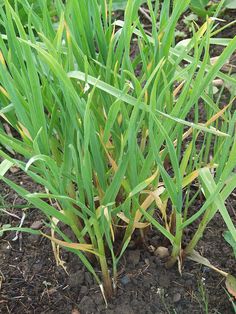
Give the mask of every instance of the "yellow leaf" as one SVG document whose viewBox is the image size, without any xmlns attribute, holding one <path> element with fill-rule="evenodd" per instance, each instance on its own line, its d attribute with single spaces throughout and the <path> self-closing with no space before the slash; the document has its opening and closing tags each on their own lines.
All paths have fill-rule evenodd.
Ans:
<svg viewBox="0 0 236 314">
<path fill-rule="evenodd" d="M 157 169 L 154 174 L 145 180 L 137 186 L 129 193 L 129 197 L 131 197 L 137 193 L 141 192 L 143 189 L 153 182 L 153 181 L 157 176 L 159 172 L 159 170 Z"/>
<path fill-rule="evenodd" d="M 207 18 L 207 20 L 202 26 L 199 30 L 198 33 L 199 37 L 201 38 L 204 34 L 208 28 L 209 26 L 213 21 L 213 19 L 211 18 Z"/>
<path fill-rule="evenodd" d="M 118 123 L 120 127 L 121 124 L 123 119 L 122 114 L 119 114 L 118 119 Z"/>
<path fill-rule="evenodd" d="M 1 64 L 5 66 L 5 61 L 2 53 L 0 50 L 0 62 L 3 63 Z"/>
<path fill-rule="evenodd" d="M 76 243 L 72 243 L 60 240 L 56 238 L 43 233 L 42 234 L 42 235 L 59 245 L 63 247 L 73 249 L 87 252 L 92 253 L 96 255 L 98 255 L 98 253 L 94 251 L 93 245 L 92 244 Z"/>
<path fill-rule="evenodd" d="M 176 96 L 182 88 L 184 85 L 185 81 L 182 81 L 175 89 L 173 93 L 173 96 L 176 97 Z"/>
<path fill-rule="evenodd" d="M 213 116 L 205 123 L 205 126 L 208 126 L 215 121 L 220 117 L 223 115 L 223 114 L 233 102 L 234 101 L 236 97 L 234 97 L 228 105 L 227 105 Z"/>
<path fill-rule="evenodd" d="M 183 178 L 182 185 L 183 189 L 185 187 L 195 180 L 199 175 L 199 170 L 200 169 L 196 170 L 189 174 L 185 177 Z"/>
<path fill-rule="evenodd" d="M 64 25 L 66 32 L 67 41 L 70 43 L 71 43 L 71 35 L 70 30 L 66 22 L 67 21 L 64 21 Z"/>
<path fill-rule="evenodd" d="M 108 207 L 105 207 L 104 210 L 104 215 L 106 218 L 109 224 L 112 238 L 112 239 L 114 243 L 115 238 L 113 229 L 110 217 L 108 211 Z"/>
<path fill-rule="evenodd" d="M 0 87 L 0 92 L 9 99 L 10 97 L 7 91 L 1 86 Z"/>
<path fill-rule="evenodd" d="M 31 136 L 29 132 L 24 126 L 25 125 L 23 125 L 19 122 L 18 121 L 19 131 L 21 133 L 22 137 L 26 137 L 32 141 L 33 141 Z"/>
<path fill-rule="evenodd" d="M 146 223 L 138 222 L 139 221 L 134 221 L 133 227 L 137 229 L 143 229 L 149 226 L 151 224 L 147 222 Z M 128 224 L 130 223 L 130 219 L 125 216 L 124 213 L 120 213 L 116 215 L 122 220 Z"/>
<path fill-rule="evenodd" d="M 116 165 L 115 159 L 114 161 L 108 152 L 107 148 L 104 142 L 103 141 L 101 136 L 99 136 L 101 142 L 106 154 L 111 165 L 114 172 L 116 172 L 118 168 L 117 163 Z"/>
</svg>

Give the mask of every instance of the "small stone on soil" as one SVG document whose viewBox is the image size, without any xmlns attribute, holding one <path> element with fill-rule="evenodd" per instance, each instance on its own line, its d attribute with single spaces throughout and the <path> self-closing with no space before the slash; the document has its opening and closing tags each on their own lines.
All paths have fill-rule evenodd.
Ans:
<svg viewBox="0 0 236 314">
<path fill-rule="evenodd" d="M 140 252 L 139 250 L 135 250 L 133 251 L 129 251 L 127 260 L 129 264 L 133 264 L 131 265 L 135 266 L 139 263 L 140 259 Z"/>
<path fill-rule="evenodd" d="M 162 259 L 163 259 L 169 256 L 169 253 L 168 248 L 160 246 L 159 246 L 154 253 L 155 255 Z"/>
<path fill-rule="evenodd" d="M 125 276 L 120 279 L 122 280 L 120 280 L 123 285 L 128 285 L 126 284 L 130 283 L 130 281 L 131 281 L 129 277 L 125 275 Z"/>
<path fill-rule="evenodd" d="M 173 297 L 173 302 L 176 303 L 180 301 L 181 299 L 181 294 L 179 293 L 175 293 Z"/>
<path fill-rule="evenodd" d="M 80 295 L 85 295 L 88 293 L 88 289 L 87 286 L 82 286 L 80 290 Z"/>
<path fill-rule="evenodd" d="M 34 230 L 39 230 L 43 225 L 43 223 L 40 219 L 39 221 L 35 221 L 31 224 L 30 228 Z"/>
<path fill-rule="evenodd" d="M 11 250 L 9 245 L 8 242 L 3 242 L 2 244 L 1 242 L 0 249 L 0 253 L 2 253 L 1 256 L 4 252 L 4 254 L 10 254 L 10 252 Z"/>
<path fill-rule="evenodd" d="M 204 266 L 203 269 L 203 273 L 207 273 L 211 271 L 212 270 L 208 267 Z"/>
</svg>

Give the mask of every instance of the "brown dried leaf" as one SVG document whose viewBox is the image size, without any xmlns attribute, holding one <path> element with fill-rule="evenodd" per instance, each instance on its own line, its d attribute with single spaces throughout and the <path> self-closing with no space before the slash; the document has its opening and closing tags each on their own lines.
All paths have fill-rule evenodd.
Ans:
<svg viewBox="0 0 236 314">
<path fill-rule="evenodd" d="M 236 299 L 236 278 L 230 274 L 228 274 L 226 278 L 226 287 L 229 293 Z"/>
<path fill-rule="evenodd" d="M 229 274 L 219 269 L 212 265 L 208 259 L 200 255 L 197 251 L 193 250 L 192 252 L 187 255 L 187 258 L 194 261 L 198 263 L 206 266 L 214 270 L 219 273 L 225 277 L 229 276 L 227 275 Z"/>
<path fill-rule="evenodd" d="M 150 224 L 149 222 L 144 222 L 146 223 L 139 222 L 135 220 L 133 224 L 133 227 L 137 229 L 143 229 L 147 228 Z M 126 217 L 124 213 L 120 213 L 116 215 L 122 220 L 128 224 L 130 223 L 130 219 Z"/>
<path fill-rule="evenodd" d="M 92 244 L 76 243 L 71 243 L 60 240 L 54 237 L 52 237 L 46 234 L 42 233 L 42 235 L 49 239 L 60 246 L 67 248 L 69 248 L 82 251 L 88 252 L 93 254 L 98 255 L 98 254 L 94 249 Z"/>
</svg>

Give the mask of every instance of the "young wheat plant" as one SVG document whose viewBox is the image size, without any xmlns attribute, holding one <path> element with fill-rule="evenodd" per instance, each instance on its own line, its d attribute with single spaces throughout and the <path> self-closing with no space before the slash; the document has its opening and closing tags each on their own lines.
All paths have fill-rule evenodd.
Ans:
<svg viewBox="0 0 236 314">
<path fill-rule="evenodd" d="M 179 18 L 189 6 L 191 0 L 175 1 L 146 1 L 153 27 L 147 32 L 138 15 L 142 0 L 128 0 L 123 20 L 116 20 L 112 10 L 112 0 L 67 0 L 65 4 L 60 0 L 51 1 L 3 0 L 0 9 L 1 34 L 0 39 L 0 112 L 2 124 L 0 131 L 1 151 L 0 178 L 30 203 L 45 214 L 45 222 L 52 230 L 51 235 L 40 233 L 52 241 L 54 248 L 58 245 L 76 254 L 93 275 L 108 299 L 116 287 L 118 264 L 137 228 L 142 234 L 152 226 L 168 239 L 172 246 L 172 253 L 167 263 L 168 267 L 192 252 L 210 221 L 219 210 L 229 230 L 236 242 L 236 231 L 224 203 L 236 185 L 236 176 L 233 171 L 236 164 L 236 147 L 235 128 L 236 114 L 233 110 L 233 95 L 227 104 L 214 97 L 214 79 L 220 79 L 226 84 L 236 85 L 236 79 L 220 71 L 236 48 L 236 38 L 230 39 L 214 38 L 220 28 L 216 18 L 208 18 L 200 28 L 194 25 L 192 37 L 179 43 L 175 43 L 175 31 Z M 17 166 L 36 182 L 46 188 L 44 193 L 31 193 L 7 178 L 7 171 L 12 165 Z M 201 221 L 195 234 L 186 247 L 182 248 L 183 230 L 200 217 Z M 210 61 L 210 45 L 221 45 L 224 49 L 213 66 Z M 193 201 L 200 193 L 204 194 L 205 200 L 197 213 L 189 210 Z M 71 238 L 62 226 L 67 226 L 72 232 L 76 241 Z M 14 138 L 3 128 L 6 123 L 11 128 Z M 38 232 L 22 227 L 21 231 Z M 196 193 L 192 197 L 193 185 Z M 5 230 L 16 230 L 13 226 Z"/>
</svg>

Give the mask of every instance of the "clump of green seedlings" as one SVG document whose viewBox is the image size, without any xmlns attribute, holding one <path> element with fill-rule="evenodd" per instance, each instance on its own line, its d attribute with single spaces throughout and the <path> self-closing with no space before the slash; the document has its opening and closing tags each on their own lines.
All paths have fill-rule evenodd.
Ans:
<svg viewBox="0 0 236 314">
<path fill-rule="evenodd" d="M 52 241 L 54 250 L 58 245 L 76 254 L 95 278 L 106 298 L 110 298 L 116 288 L 118 264 L 136 230 L 142 235 L 151 225 L 171 243 L 172 251 L 166 266 L 170 267 L 192 254 L 207 225 L 219 210 L 235 242 L 236 231 L 224 203 L 227 198 L 236 186 L 236 175 L 233 171 L 236 164 L 236 142 L 235 131 L 236 113 L 232 112 L 233 98 L 221 106 L 213 97 L 214 80 L 218 78 L 231 84 L 236 84 L 235 79 L 220 70 L 236 48 L 236 39 L 211 38 L 216 32 L 217 20 L 210 18 L 200 27 L 195 27 L 193 37 L 175 45 L 175 31 L 179 18 L 189 6 L 191 0 L 177 1 L 147 1 L 152 27 L 151 36 L 146 33 L 138 15 L 141 0 L 128 0 L 123 21 L 114 19 L 111 1 L 99 0 L 67 0 L 65 4 L 60 0 L 56 0 L 53 17 L 47 1 L 38 1 L 37 12 L 27 0 L 15 0 L 13 5 L 4 0 L 0 8 L 0 21 L 2 32 L 0 39 L 0 118 L 11 127 L 17 136 L 13 137 L 2 128 L 0 130 L 1 156 L 4 160 L 0 165 L 0 178 L 30 203 L 45 214 L 45 222 L 51 229 L 51 235 L 41 234 Z M 31 193 L 7 178 L 6 173 L 13 165 L 23 170 L 37 183 L 46 188 L 44 193 Z M 200 218 L 200 224 L 187 246 L 182 247 L 184 230 Z M 224 45 L 224 50 L 215 63 L 210 65 L 210 45 Z M 194 212 L 190 210 L 191 205 L 201 192 L 204 196 L 201 208 Z M 73 233 L 76 241 L 69 237 L 62 226 L 67 226 Z M 18 10 L 23 10 L 28 19 L 23 21 Z M 40 232 L 23 227 L 19 230 L 35 233 Z M 131 57 L 131 48 L 136 45 L 136 55 Z M 193 183 L 196 193 L 191 194 Z M 3 230 L 16 230 L 17 226 Z"/>
</svg>

